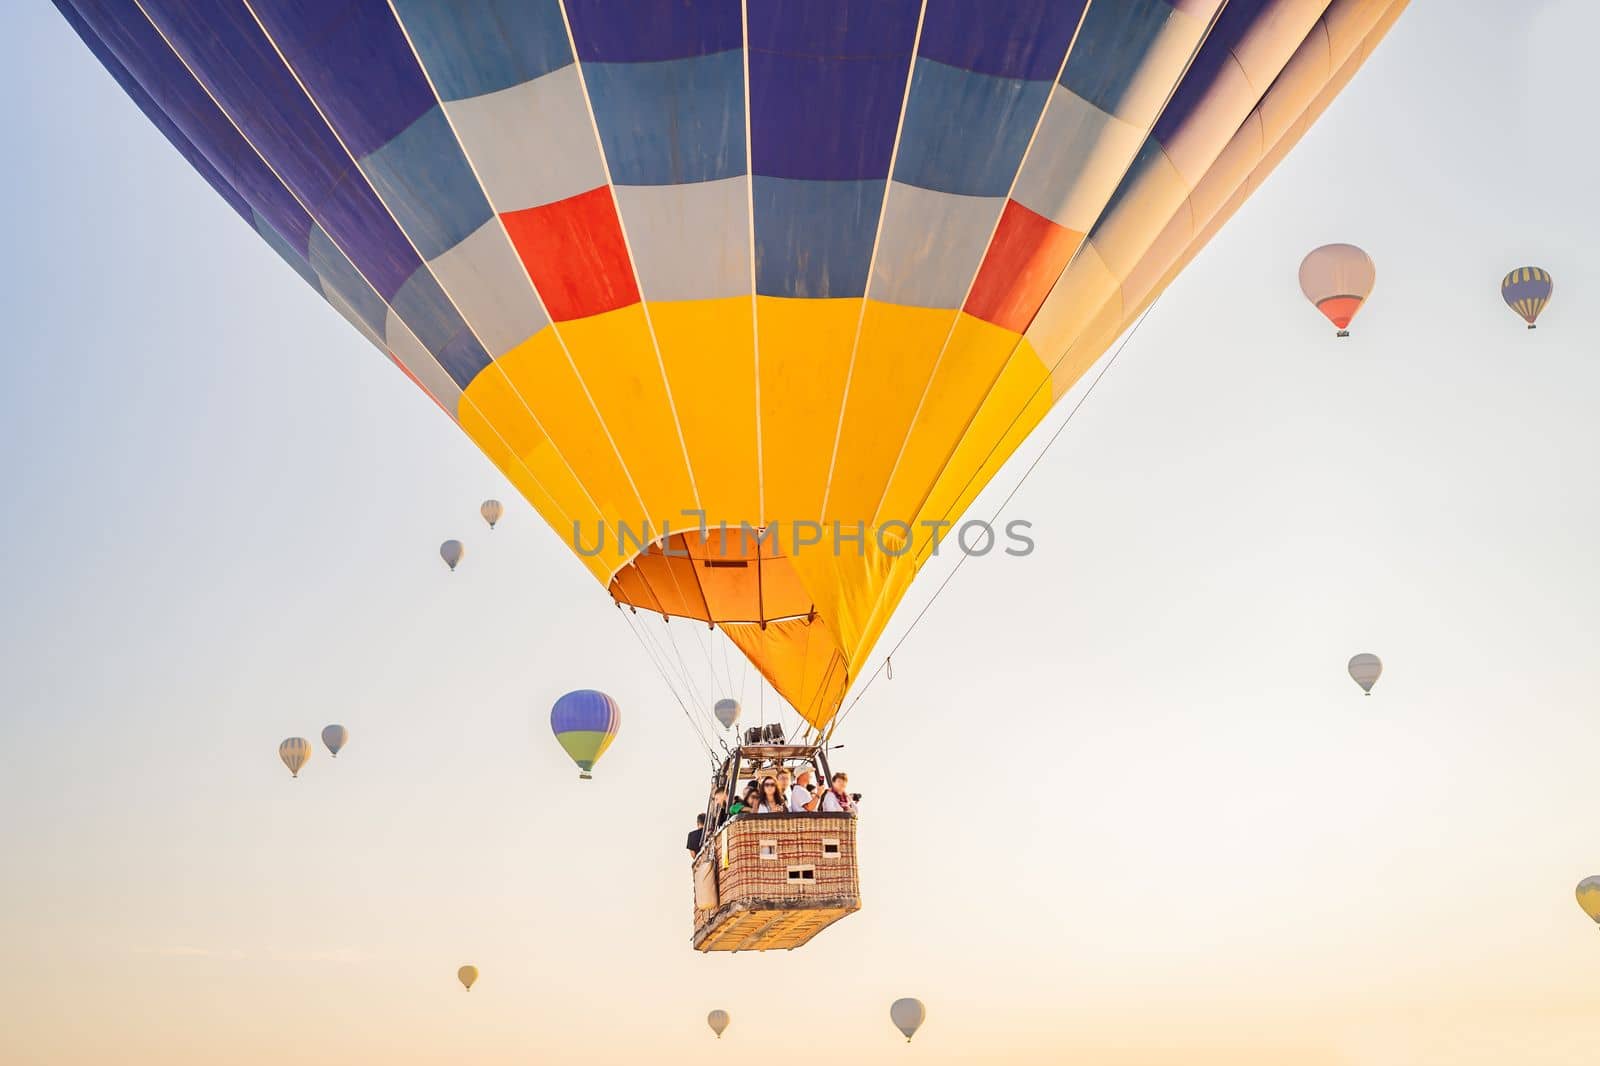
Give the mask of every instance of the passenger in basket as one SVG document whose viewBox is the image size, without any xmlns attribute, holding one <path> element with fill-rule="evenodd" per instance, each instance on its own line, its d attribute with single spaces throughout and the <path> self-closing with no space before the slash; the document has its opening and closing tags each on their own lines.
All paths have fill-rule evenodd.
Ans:
<svg viewBox="0 0 1600 1066">
<path fill-rule="evenodd" d="M 729 809 L 730 816 L 754 811 L 757 804 L 757 792 L 756 785 L 753 781 L 748 783 L 741 797 L 735 800 Z"/>
<path fill-rule="evenodd" d="M 789 809 L 791 813 L 816 812 L 824 796 L 821 791 L 814 791 L 813 786 L 814 771 L 809 767 L 802 767 L 797 770 L 795 786 L 789 791 Z"/>
<path fill-rule="evenodd" d="M 687 842 L 687 848 L 692 858 L 697 855 L 703 840 L 706 821 L 706 817 L 703 812 L 696 817 L 697 828 L 688 835 Z"/>
<path fill-rule="evenodd" d="M 728 794 L 725 786 L 719 785 L 713 790 L 711 806 L 713 829 L 718 828 L 726 821 L 729 816 Z"/>
<path fill-rule="evenodd" d="M 792 782 L 792 773 L 788 767 L 784 767 L 779 770 L 777 775 L 780 793 L 786 798 L 790 793 Z"/>
<path fill-rule="evenodd" d="M 767 777 L 761 780 L 760 796 L 757 809 L 757 813 L 767 814 L 772 813 L 785 813 L 787 809 L 787 800 L 780 788 L 779 783 L 776 777 Z"/>
<path fill-rule="evenodd" d="M 839 813 L 856 813 L 858 797 L 848 793 L 848 775 L 841 772 L 833 774 L 832 787 L 823 794 L 821 808 L 822 812 Z"/>
</svg>

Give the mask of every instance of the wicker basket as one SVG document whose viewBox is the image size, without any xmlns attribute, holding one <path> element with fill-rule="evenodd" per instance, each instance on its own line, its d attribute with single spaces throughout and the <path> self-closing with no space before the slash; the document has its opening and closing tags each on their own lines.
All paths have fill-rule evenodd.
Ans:
<svg viewBox="0 0 1600 1066">
<path fill-rule="evenodd" d="M 743 814 L 724 825 L 695 861 L 696 903 L 693 945 L 699 951 L 791 949 L 805 943 L 824 928 L 860 908 L 855 815 L 837 813 L 800 813 L 796 814 Z"/>
</svg>

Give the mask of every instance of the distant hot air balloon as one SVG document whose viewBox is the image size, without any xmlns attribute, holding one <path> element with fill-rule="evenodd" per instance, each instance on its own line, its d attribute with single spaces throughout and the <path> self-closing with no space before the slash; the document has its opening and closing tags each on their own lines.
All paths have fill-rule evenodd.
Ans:
<svg viewBox="0 0 1600 1066">
<path fill-rule="evenodd" d="M 739 719 L 742 711 L 740 703 L 732 698 L 725 698 L 717 701 L 714 707 L 714 714 L 724 729 L 732 729 Z"/>
<path fill-rule="evenodd" d="M 349 735 L 348 730 L 340 724 L 330 724 L 321 731 L 321 739 L 334 758 L 348 741 Z"/>
<path fill-rule="evenodd" d="M 909 1043 L 924 1021 L 926 1014 L 924 1006 L 919 999 L 912 998 L 900 998 L 891 1005 L 890 1013 L 892 1022 L 905 1036 Z"/>
<path fill-rule="evenodd" d="M 492 530 L 503 515 L 504 507 L 500 501 L 494 499 L 484 500 L 480 507 L 480 513 Z"/>
<path fill-rule="evenodd" d="M 707 1023 L 719 1039 L 730 1023 L 730 1017 L 727 1011 L 716 1009 L 707 1014 Z"/>
<path fill-rule="evenodd" d="M 1501 292 L 1505 303 L 1525 320 L 1528 329 L 1536 329 L 1536 320 L 1548 302 L 1553 292 L 1553 280 L 1550 274 L 1541 268 L 1528 266 L 1515 269 L 1506 275 L 1502 282 Z"/>
<path fill-rule="evenodd" d="M 1382 664 L 1378 656 L 1370 653 L 1360 653 L 1349 659 L 1348 671 L 1353 680 L 1369 695 L 1373 686 L 1381 676 Z"/>
<path fill-rule="evenodd" d="M 290 737 L 281 743 L 278 750 L 281 759 L 291 771 L 292 776 L 297 778 L 299 769 L 303 767 L 309 758 L 312 751 L 312 746 L 308 740 L 298 737 Z"/>
<path fill-rule="evenodd" d="M 439 554 L 453 572 L 464 555 L 464 548 L 460 541 L 452 539 L 444 542 L 440 545 Z"/>
<path fill-rule="evenodd" d="M 1339 338 L 1348 336 L 1348 325 L 1371 293 L 1375 282 L 1375 265 L 1365 251 L 1351 244 L 1328 244 L 1315 249 L 1306 256 L 1299 269 L 1299 283 L 1304 294 L 1337 328 Z"/>
<path fill-rule="evenodd" d="M 1578 903 L 1585 913 L 1596 923 L 1600 925 L 1600 876 L 1591 876 L 1583 879 L 1578 885 L 1576 891 L 1576 896 Z"/>
<path fill-rule="evenodd" d="M 552 731 L 564 749 L 580 768 L 580 779 L 591 780 L 593 767 L 611 744 L 620 726 L 620 708 L 610 696 L 595 690 L 576 690 L 560 697 L 553 706 L 550 717 Z"/>
<path fill-rule="evenodd" d="M 463 965 L 458 970 L 458 979 L 463 986 L 469 991 L 478 978 L 479 974 L 477 967 L 470 965 Z"/>
</svg>

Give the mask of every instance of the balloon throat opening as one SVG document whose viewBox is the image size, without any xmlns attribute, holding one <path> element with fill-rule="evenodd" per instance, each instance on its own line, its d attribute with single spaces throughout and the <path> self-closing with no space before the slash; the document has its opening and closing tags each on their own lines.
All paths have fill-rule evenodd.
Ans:
<svg viewBox="0 0 1600 1066">
<path fill-rule="evenodd" d="M 813 616 L 815 607 L 793 564 L 776 541 L 753 531 L 712 528 L 672 535 L 645 548 L 614 574 L 608 589 L 615 602 L 670 617 L 694 619 L 714 625 L 721 623 L 755 623 L 765 627 L 769 622 Z"/>
</svg>

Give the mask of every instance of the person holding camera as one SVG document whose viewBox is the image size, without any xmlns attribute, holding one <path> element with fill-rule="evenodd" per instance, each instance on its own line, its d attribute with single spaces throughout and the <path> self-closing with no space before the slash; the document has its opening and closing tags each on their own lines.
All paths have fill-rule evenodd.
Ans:
<svg viewBox="0 0 1600 1066">
<path fill-rule="evenodd" d="M 794 784 L 789 793 L 789 812 L 794 813 L 802 813 L 815 812 L 822 801 L 823 795 L 821 791 L 813 789 L 814 772 L 810 767 L 802 766 L 796 771 Z"/>
</svg>

